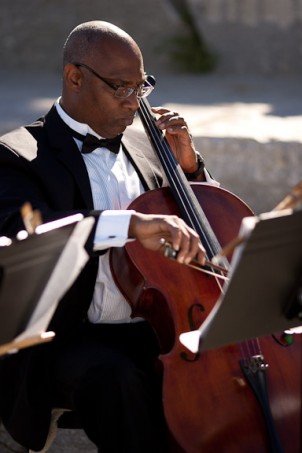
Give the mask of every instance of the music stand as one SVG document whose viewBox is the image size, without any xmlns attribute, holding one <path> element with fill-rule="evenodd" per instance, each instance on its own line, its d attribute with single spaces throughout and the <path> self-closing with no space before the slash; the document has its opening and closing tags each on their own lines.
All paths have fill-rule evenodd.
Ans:
<svg viewBox="0 0 302 453">
<path fill-rule="evenodd" d="M 85 218 L 80 214 L 41 225 L 36 228 L 36 233 L 29 235 L 26 239 L 13 241 L 10 245 L 0 247 L 0 355 L 51 340 L 55 334 L 45 330 L 57 306 L 59 300 L 71 285 L 88 259 L 84 246 L 94 222 L 94 218 Z"/>
<path fill-rule="evenodd" d="M 290 329 L 302 325 L 302 211 L 285 210 L 263 214 L 257 217 L 248 217 L 243 220 L 239 236 L 244 235 L 249 231 L 250 235 L 246 241 L 235 250 L 231 265 L 230 281 L 224 288 L 225 293 L 221 295 L 210 314 L 198 330 L 181 334 L 180 342 L 193 352 L 210 349 L 252 338 Z"/>
</svg>

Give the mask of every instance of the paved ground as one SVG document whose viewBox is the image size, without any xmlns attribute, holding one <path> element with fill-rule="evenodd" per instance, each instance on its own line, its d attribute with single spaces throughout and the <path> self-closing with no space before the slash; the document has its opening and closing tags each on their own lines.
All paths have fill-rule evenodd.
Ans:
<svg viewBox="0 0 302 453">
<path fill-rule="evenodd" d="M 180 75 L 158 74 L 156 88 L 149 101 L 154 105 L 164 104 L 186 117 L 194 137 L 196 145 L 206 159 L 207 165 L 214 177 L 220 181 L 223 187 L 235 193 L 249 204 L 256 213 L 270 210 L 282 199 L 301 178 L 302 154 L 302 136 L 301 131 L 302 109 L 302 90 L 301 77 L 281 77 L 198 75 Z M 0 72 L 0 134 L 22 124 L 30 122 L 46 111 L 60 92 L 60 75 L 51 75 L 19 73 L 11 74 Z"/>
<path fill-rule="evenodd" d="M 167 74 L 157 75 L 157 87 L 149 99 L 153 105 L 165 104 L 178 110 L 187 118 L 194 136 L 213 137 L 233 137 L 250 138 L 263 142 L 273 140 L 302 142 L 301 126 L 302 112 L 302 86 L 300 77 L 269 77 L 251 76 L 183 75 L 171 76 Z M 0 133 L 27 122 L 45 112 L 60 92 L 60 75 L 30 74 L 19 73 L 11 74 L 0 72 Z"/>
<path fill-rule="evenodd" d="M 273 174 L 272 184 L 276 186 L 276 191 L 260 193 L 258 199 L 250 199 L 261 209 L 271 206 L 289 185 L 301 178 L 302 157 L 302 88 L 301 79 L 297 77 L 269 78 L 245 76 L 170 76 L 165 74 L 157 77 L 157 88 L 150 98 L 150 102 L 154 105 L 165 104 L 181 113 L 186 117 L 196 141 L 204 150 L 210 162 L 217 165 L 218 177 L 242 191 L 243 181 L 236 181 L 236 176 L 241 170 L 241 164 L 248 168 L 251 175 L 258 172 L 257 183 L 260 188 L 263 175 L 259 169 L 264 168 L 266 181 L 270 183 L 271 174 Z M 0 134 L 22 124 L 30 122 L 46 111 L 60 92 L 60 77 L 40 74 L 25 74 L 21 71 L 15 74 L 0 73 Z M 96 453 L 95 449 L 87 440 L 82 431 L 61 430 L 50 453 Z M 1 428 L 0 433 L 0 453 L 23 452 Z M 255 189 L 248 184 L 244 189 L 248 198 Z M 249 152 L 241 158 L 242 146 Z M 285 188 L 279 186 L 283 178 Z M 232 175 L 228 179 L 226 173 Z M 256 182 L 252 178 L 251 185 Z"/>
</svg>

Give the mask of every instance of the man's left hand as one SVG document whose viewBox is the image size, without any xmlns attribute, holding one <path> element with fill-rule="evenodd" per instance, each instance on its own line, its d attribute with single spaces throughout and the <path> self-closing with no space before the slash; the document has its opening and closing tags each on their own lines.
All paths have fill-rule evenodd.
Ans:
<svg viewBox="0 0 302 453">
<path fill-rule="evenodd" d="M 160 116 L 155 123 L 159 129 L 165 132 L 165 136 L 167 141 L 177 160 L 185 173 L 192 173 L 196 171 L 198 164 L 196 154 L 196 152 L 188 126 L 184 118 L 177 113 L 163 107 L 153 107 L 152 111 Z"/>
</svg>

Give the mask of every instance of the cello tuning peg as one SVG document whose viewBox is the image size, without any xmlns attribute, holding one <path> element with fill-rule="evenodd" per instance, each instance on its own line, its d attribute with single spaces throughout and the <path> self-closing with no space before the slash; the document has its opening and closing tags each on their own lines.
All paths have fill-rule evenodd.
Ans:
<svg viewBox="0 0 302 453">
<path fill-rule="evenodd" d="M 148 75 L 147 78 L 147 82 L 154 87 L 156 83 L 156 80 L 154 76 L 152 75 Z"/>
</svg>

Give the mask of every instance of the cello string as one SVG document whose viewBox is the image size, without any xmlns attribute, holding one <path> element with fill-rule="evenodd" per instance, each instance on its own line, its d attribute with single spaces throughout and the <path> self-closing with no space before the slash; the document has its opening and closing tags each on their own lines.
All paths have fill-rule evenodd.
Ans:
<svg viewBox="0 0 302 453">
<path fill-rule="evenodd" d="M 147 124 L 153 140 L 157 144 L 157 149 L 160 154 L 159 156 L 162 164 L 165 168 L 165 172 L 167 173 L 167 178 L 171 180 L 173 176 L 174 181 L 179 182 L 178 174 L 174 170 L 171 162 L 167 158 L 170 150 L 166 149 L 167 150 L 161 150 L 166 144 L 161 132 L 157 128 L 154 123 L 154 119 L 150 113 L 145 103 L 141 103 L 141 110 L 144 114 L 144 118 Z M 170 160 L 174 160 L 174 168 L 177 164 L 177 163 L 173 152 L 170 156 Z M 186 211 L 188 216 L 190 217 L 187 207 L 189 205 L 184 205 L 183 207 Z M 179 191 L 182 187 L 181 185 L 175 188 Z M 182 201 L 181 197 L 179 201 Z M 186 194 L 183 195 L 186 196 Z"/>
<path fill-rule="evenodd" d="M 172 163 L 167 159 L 168 153 L 167 149 L 165 153 L 161 151 L 161 148 L 165 147 L 166 143 L 165 144 L 164 138 L 161 133 L 155 125 L 151 118 L 149 119 L 148 112 L 146 108 L 144 110 L 145 104 L 141 103 L 141 109 L 144 115 L 144 118 L 149 128 L 149 130 L 152 136 L 153 141 L 156 143 L 158 152 L 160 153 L 161 161 L 168 179 L 169 180 L 173 179 L 175 183 L 179 183 L 179 178 L 177 173 L 175 172 Z M 176 185 L 175 188 L 178 192 L 179 198 L 181 202 L 184 197 L 188 198 L 185 192 L 181 197 L 179 194 L 181 188 L 182 190 L 182 185 Z M 191 214 L 189 213 L 188 208 L 189 204 L 183 203 L 183 208 L 186 212 L 187 217 L 191 218 Z M 173 163 L 175 167 L 177 164 L 175 157 L 171 155 L 171 160 L 175 160 Z M 190 219 L 192 224 L 194 222 Z"/>
</svg>

